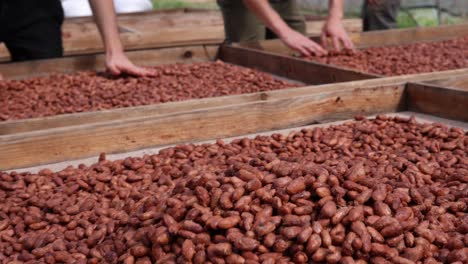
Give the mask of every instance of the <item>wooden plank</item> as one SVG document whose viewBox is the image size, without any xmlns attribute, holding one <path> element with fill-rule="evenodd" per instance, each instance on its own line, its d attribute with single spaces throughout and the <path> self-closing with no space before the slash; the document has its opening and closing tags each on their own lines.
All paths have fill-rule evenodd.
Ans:
<svg viewBox="0 0 468 264">
<path fill-rule="evenodd" d="M 460 24 L 458 25 L 453 25 L 433 27 L 425 27 L 379 31 L 364 32 L 352 34 L 350 36 L 357 48 L 360 48 L 393 45 L 400 45 L 418 42 L 439 41 L 464 36 L 468 35 L 468 24 Z M 286 46 L 279 40 L 264 40 L 264 41 L 245 43 L 239 43 L 235 45 L 243 47 L 276 53 L 290 56 L 297 54 L 297 53 Z M 312 39 L 319 42 L 321 38 L 317 37 L 312 37 Z"/>
<path fill-rule="evenodd" d="M 173 47 L 189 45 L 220 44 L 224 39 L 219 37 L 224 34 L 221 27 L 217 26 L 205 26 L 197 29 L 193 28 L 175 28 L 146 32 L 129 32 L 121 33 L 120 37 L 125 48 L 128 51 L 139 49 L 154 48 Z M 99 53 L 103 52 L 103 46 L 100 38 L 97 36 L 89 39 L 77 40 L 69 43 L 68 46 L 70 51 L 65 54 L 66 56 L 75 55 Z"/>
<path fill-rule="evenodd" d="M 335 85 L 311 86 L 300 88 L 293 88 L 285 90 L 268 91 L 256 93 L 190 100 L 179 102 L 174 102 L 136 107 L 105 110 L 94 112 L 77 113 L 37 118 L 0 122 L 0 135 L 14 134 L 61 127 L 111 121 L 127 118 L 133 118 L 153 116 L 181 112 L 203 108 L 233 105 L 258 101 L 263 101 L 280 99 L 289 95 L 298 96 L 302 96 L 306 95 L 312 91 L 316 92 L 337 91 L 335 90 L 362 88 L 374 87 L 382 82 L 357 81 L 357 82 L 346 83 L 349 85 Z M 388 81 L 389 84 L 396 83 L 403 83 L 397 79 L 394 81 Z"/>
<path fill-rule="evenodd" d="M 338 66 L 328 65 L 306 60 L 299 57 L 297 53 L 284 45 L 280 40 L 267 40 L 247 43 L 235 43 L 232 47 L 239 48 L 243 48 L 257 51 L 259 55 L 250 54 L 249 59 L 256 56 L 261 57 L 266 54 L 271 55 L 275 54 L 279 56 L 293 58 L 304 61 L 303 65 L 311 64 L 315 66 L 310 68 L 310 76 L 304 76 L 310 79 L 312 84 L 316 82 L 321 83 L 320 78 L 329 83 L 334 82 L 376 78 L 382 78 L 383 76 L 367 73 L 363 73 L 354 69 Z M 464 36 L 468 35 L 468 28 L 467 24 L 458 25 L 392 30 L 359 33 L 351 35 L 357 47 L 361 48 L 373 46 L 381 46 L 397 44 L 404 44 L 416 42 L 435 41 Z M 465 69 L 456 69 L 456 70 L 408 75 L 404 78 L 409 81 L 430 80 L 434 80 L 437 78 L 444 78 L 456 76 L 462 73 L 466 73 Z M 273 69 L 282 67 L 275 65 L 269 65 Z M 318 41 L 318 38 L 312 38 Z"/>
<path fill-rule="evenodd" d="M 457 25 L 447 25 L 431 27 L 420 27 L 405 29 L 401 29 L 377 31 L 359 33 L 351 35 L 352 40 L 357 46 L 361 48 L 392 45 L 400 45 L 418 42 L 439 41 L 460 37 L 468 35 L 468 24 L 459 24 Z"/>
<path fill-rule="evenodd" d="M 108 110 L 96 112 L 79 113 L 40 118 L 0 122 L 0 135 L 19 133 L 75 125 L 116 120 L 124 118 L 132 118 L 179 112 L 207 107 L 237 104 L 261 100 L 269 100 L 282 97 L 287 94 L 298 96 L 306 95 L 313 89 L 317 91 L 331 91 L 344 88 L 353 89 L 359 87 L 369 87 L 392 84 L 401 84 L 407 81 L 419 81 L 468 75 L 468 69 L 451 71 L 392 77 L 377 80 L 357 81 L 342 85 L 338 84 L 325 85 L 320 87 L 307 87 L 242 95 L 238 95 L 181 102 Z M 243 58 L 236 62 L 246 66 L 268 70 L 275 74 L 282 74 L 286 77 L 300 79 L 306 82 L 312 82 L 315 77 L 319 77 L 325 73 L 311 73 L 306 70 L 311 67 L 295 60 L 291 61 L 283 58 L 276 58 L 271 61 L 272 56 L 264 56 L 257 59 L 250 59 L 249 52 L 243 49 L 229 49 L 233 51 L 221 54 L 221 58 L 232 63 L 236 63 L 235 58 Z M 214 59 L 217 49 L 213 47 L 204 48 L 196 46 L 192 47 L 133 52 L 129 53 L 133 58 L 137 58 L 142 63 L 154 64 L 163 63 L 204 61 Z M 15 74 L 31 75 L 48 73 L 49 70 L 74 71 L 82 68 L 97 68 L 102 67 L 88 58 L 93 56 L 87 57 L 81 57 L 51 60 L 38 65 L 39 70 L 33 67 L 31 63 L 10 64 L 8 69 Z M 192 58 L 187 58 L 183 55 L 192 52 Z M 274 69 L 264 69 L 273 65 Z M 283 73 L 283 69 L 290 70 Z M 92 62 L 87 65 L 83 62 Z M 49 68 L 48 64 L 54 68 Z"/>
<path fill-rule="evenodd" d="M 118 21 L 120 32 L 120 36 L 125 48 L 131 50 L 150 47 L 154 48 L 186 45 L 209 44 L 219 44 L 223 41 L 224 37 L 223 25 L 221 16 L 219 12 L 215 10 L 207 10 L 177 9 L 176 10 L 154 11 L 130 14 L 118 15 Z M 62 36 L 65 56 L 96 53 L 103 52 L 103 45 L 97 28 L 92 17 L 83 17 L 79 18 L 66 19 L 62 27 Z M 9 60 L 9 54 L 4 46 L 0 46 L 0 61 L 4 61 Z"/>
<path fill-rule="evenodd" d="M 259 100 L 266 95 L 262 93 L 231 98 L 221 98 L 217 100 L 191 101 L 184 103 L 169 104 L 165 106 L 158 105 L 117 109 L 95 112 L 70 114 L 50 117 L 10 121 L 0 123 L 0 135 L 10 134 L 75 125 L 115 120 L 118 119 L 169 113 L 172 112 L 185 111 L 189 109 L 196 109 L 202 107 L 250 102 L 254 100 Z M 102 66 L 102 61 L 90 60 L 86 57 L 58 59 L 49 61 L 45 61 L 38 66 L 42 71 L 37 71 L 34 67 L 28 69 L 35 63 L 29 63 L 11 64 L 8 69 L 15 74 L 30 75 L 23 72 L 33 70 L 35 75 L 44 74 L 51 70 L 59 69 L 62 71 L 70 71 L 79 70 L 82 66 L 85 68 L 98 68 Z M 244 62 L 242 59 L 235 61 L 234 58 L 242 53 L 242 58 L 247 57 L 250 51 L 244 50 L 239 50 L 238 53 L 230 53 L 228 57 L 221 56 L 220 58 L 230 63 L 242 62 L 243 66 L 251 67 L 266 71 L 289 78 L 294 78 L 294 76 L 282 73 L 281 69 L 274 70 L 264 69 L 265 65 L 284 65 L 288 64 L 288 58 L 283 58 L 284 63 L 277 64 L 275 56 L 265 56 L 259 60 L 263 64 L 255 64 L 256 60 Z M 161 63 L 163 57 L 165 61 L 178 62 L 181 57 L 180 54 L 186 54 L 190 48 L 184 49 L 177 49 L 168 49 L 147 51 L 143 55 L 142 62 L 149 64 L 154 64 Z M 293 61 L 288 68 L 295 73 L 302 73 L 305 68 L 300 61 Z M 196 47 L 191 51 L 200 57 L 204 61 L 203 52 L 200 47 Z M 140 52 L 130 52 L 128 55 L 135 59 Z M 214 49 L 210 49 L 211 53 L 208 57 L 210 60 L 214 58 Z M 79 62 L 88 60 L 96 63 L 87 65 Z M 6 77 L 22 77 L 10 75 Z M 50 70 L 47 65 L 54 67 Z M 170 54 L 175 54 L 174 59 Z M 301 76 L 312 76 L 305 74 Z M 300 62 L 297 66 L 295 62 Z M 19 70 L 14 67 L 19 67 Z"/>
<path fill-rule="evenodd" d="M 316 36 L 321 34 L 326 18 L 324 17 L 317 21 L 311 20 L 306 21 L 306 35 L 311 36 Z M 346 18 L 342 20 L 342 23 L 347 33 L 357 33 L 362 32 L 362 23 L 363 25 L 362 19 L 358 18 Z"/>
<path fill-rule="evenodd" d="M 17 79 L 48 74 L 55 72 L 69 72 L 83 70 L 102 70 L 104 67 L 104 55 L 88 55 L 81 56 L 24 62 L 4 64 L 0 64 L 0 71 L 7 79 Z M 127 52 L 128 57 L 136 64 L 146 66 L 179 62 L 184 63 L 213 60 L 218 48 L 216 45 L 209 45 L 205 46 L 197 45 L 195 46 L 135 51 Z"/>
<path fill-rule="evenodd" d="M 413 83 L 409 83 L 407 87 L 406 93 L 408 105 L 408 110 L 415 111 L 436 116 L 468 122 L 468 91 L 466 90 L 451 88 L 444 88 L 429 84 Z"/>
<path fill-rule="evenodd" d="M 162 115 L 173 113 L 182 112 L 211 107 L 225 106 L 264 100 L 268 97 L 267 93 L 254 93 L 244 95 L 226 96 L 213 98 L 197 99 L 180 102 L 174 102 L 151 105 L 104 110 L 93 112 L 89 112 L 68 114 L 39 118 L 33 118 L 29 119 L 0 122 L 0 135 L 14 134 L 49 129 L 62 127 L 96 123 L 101 122 L 107 122 L 115 120 Z"/>
<path fill-rule="evenodd" d="M 4 136 L 0 136 L 0 170 L 12 169 L 93 156 L 103 152 L 111 153 L 128 151 L 155 146 L 239 135 L 250 133 L 310 124 L 325 120 L 350 118 L 356 114 L 373 114 L 381 112 L 398 111 L 403 107 L 404 99 L 404 86 L 350 90 L 319 93 L 312 93 L 307 96 L 282 98 L 277 100 L 255 102 L 238 105 L 195 110 L 190 112 L 171 114 L 154 117 L 131 119 L 91 125 L 86 125 Z"/>
<path fill-rule="evenodd" d="M 265 94 L 260 93 L 256 94 L 231 98 L 220 98 L 216 100 L 190 100 L 182 103 L 178 102 L 161 105 L 157 105 L 115 109 L 93 112 L 68 114 L 49 117 L 38 118 L 0 122 L 0 135 L 26 132 L 67 126 L 129 118 L 170 113 L 190 110 L 205 107 L 250 102 L 256 100 L 260 100 Z M 214 48 L 207 48 L 195 47 L 192 49 L 189 47 L 185 49 L 176 48 L 159 50 L 152 50 L 143 54 L 141 61 L 147 64 L 158 64 L 164 62 L 187 62 L 186 52 L 195 53 L 189 59 L 196 57 L 203 61 L 209 61 L 214 60 L 217 50 Z M 44 74 L 49 70 L 45 63 L 63 71 L 76 70 L 75 64 L 81 66 L 84 64 L 76 62 L 85 61 L 86 57 L 56 59 L 49 61 L 42 61 L 45 62 L 39 66 L 42 72 L 38 71 L 33 72 L 37 75 Z M 15 74 L 20 74 L 24 66 L 30 67 L 32 63 L 22 63 L 18 64 L 11 64 L 9 70 Z M 86 65 L 85 68 L 99 68 L 102 61 L 95 64 Z M 128 55 L 135 59 L 139 53 L 133 52 Z M 16 67 L 20 68 L 20 70 L 14 68 Z M 206 54 L 206 58 L 202 56 Z"/>
<path fill-rule="evenodd" d="M 220 51 L 220 58 L 226 61 L 236 64 L 252 68 L 258 68 L 271 73 L 285 76 L 289 78 L 311 84 L 321 84 L 359 80 L 376 78 L 378 76 L 358 72 L 350 70 L 345 70 L 334 66 L 308 61 L 301 59 L 268 52 L 258 51 L 253 52 L 247 48 L 236 46 L 222 45 Z"/>
<path fill-rule="evenodd" d="M 0 135 L 14 134 L 61 127 L 111 121 L 127 118 L 134 118 L 161 115 L 211 107 L 215 107 L 240 104 L 258 101 L 276 100 L 289 96 L 306 96 L 311 92 L 319 92 L 336 91 L 346 89 L 366 88 L 390 85 L 401 85 L 409 81 L 415 82 L 441 78 L 446 78 L 449 76 L 463 76 L 468 74 L 468 69 L 462 69 L 453 71 L 390 77 L 379 79 L 374 79 L 341 83 L 302 87 L 283 90 L 269 91 L 256 93 L 190 100 L 185 101 L 126 108 L 105 110 L 96 112 L 90 112 L 69 114 L 38 118 L 0 122 Z"/>
<path fill-rule="evenodd" d="M 466 90 L 468 91 L 468 75 L 463 75 L 459 76 L 446 76 L 442 78 L 430 80 L 426 82 L 439 86 L 448 87 L 451 87 Z"/>
<path fill-rule="evenodd" d="M 330 122 L 323 122 L 316 124 L 277 130 L 272 130 L 264 132 L 249 134 L 227 138 L 223 138 L 223 142 L 231 142 L 232 140 L 246 138 L 254 138 L 257 136 L 270 136 L 273 134 L 279 134 L 288 135 L 294 131 L 299 131 L 303 129 L 311 129 L 321 127 L 328 127 L 354 121 L 354 118 Z M 419 123 L 441 123 L 450 127 L 456 127 L 468 130 L 468 123 L 458 121 L 449 119 L 446 119 L 414 112 L 406 111 L 400 112 L 388 112 L 383 114 L 387 116 L 399 116 L 408 118 L 414 116 Z M 98 160 L 98 156 L 94 156 L 76 160 L 70 160 L 57 163 L 47 164 L 14 170 L 19 173 L 25 172 L 36 173 L 41 170 L 46 168 L 55 172 L 60 171 L 69 166 L 78 166 L 82 164 L 89 166 L 93 164 Z M 159 151 L 165 148 L 175 146 L 174 144 L 160 147 L 140 149 L 136 151 L 111 154 L 106 154 L 106 159 L 113 161 L 127 158 L 128 157 L 142 157 L 145 155 L 153 155 L 159 153 Z M 214 144 L 217 140 L 209 139 L 211 140 L 190 142 L 197 145 L 204 144 Z M 374 115 L 371 115 L 367 118 L 374 118 Z"/>
</svg>

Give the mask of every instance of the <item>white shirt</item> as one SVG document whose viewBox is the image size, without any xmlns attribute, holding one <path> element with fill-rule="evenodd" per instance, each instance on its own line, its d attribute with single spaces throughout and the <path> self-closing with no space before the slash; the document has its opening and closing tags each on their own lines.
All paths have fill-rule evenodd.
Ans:
<svg viewBox="0 0 468 264">
<path fill-rule="evenodd" d="M 90 16 L 92 15 L 92 11 L 89 4 L 88 0 L 61 0 L 63 9 L 64 9 L 65 17 L 71 17 Z M 147 11 L 153 8 L 152 4 L 150 0 L 114 0 L 114 4 L 116 13 L 126 13 Z"/>
</svg>

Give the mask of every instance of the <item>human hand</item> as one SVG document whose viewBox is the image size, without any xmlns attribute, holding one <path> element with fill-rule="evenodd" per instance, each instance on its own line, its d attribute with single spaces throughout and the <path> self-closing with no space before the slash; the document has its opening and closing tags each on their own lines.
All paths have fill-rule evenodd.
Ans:
<svg viewBox="0 0 468 264">
<path fill-rule="evenodd" d="M 313 41 L 300 33 L 291 29 L 288 30 L 288 31 L 278 37 L 289 47 L 297 51 L 301 52 L 304 56 L 309 56 L 313 55 L 322 56 L 327 54 L 327 51 L 318 44 Z"/>
<path fill-rule="evenodd" d="M 336 51 L 340 51 L 343 45 L 347 49 L 351 50 L 355 49 L 354 45 L 345 30 L 342 24 L 340 19 L 329 18 L 324 25 L 322 30 L 321 41 L 323 47 L 327 48 L 328 44 L 327 40 L 331 37 L 333 47 Z"/>
<path fill-rule="evenodd" d="M 105 65 L 106 63 L 106 68 L 111 74 L 115 75 L 119 75 L 124 73 L 132 75 L 141 77 L 146 76 L 155 76 L 155 72 L 152 70 L 137 66 L 132 63 L 123 52 L 118 52 L 114 54 L 106 54 L 106 58 Z"/>
</svg>

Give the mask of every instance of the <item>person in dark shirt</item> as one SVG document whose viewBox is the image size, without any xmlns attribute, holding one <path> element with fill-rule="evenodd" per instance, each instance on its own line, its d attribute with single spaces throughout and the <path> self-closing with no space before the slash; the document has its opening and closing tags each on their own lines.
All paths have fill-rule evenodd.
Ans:
<svg viewBox="0 0 468 264">
<path fill-rule="evenodd" d="M 61 28 L 64 18 L 63 12 L 60 0 L 0 0 L 0 42 L 4 42 L 10 53 L 13 61 L 21 61 L 61 57 L 63 54 Z M 116 17 L 112 0 L 89 0 L 94 13 L 95 19 L 103 40 L 106 54 L 106 68 L 113 74 L 118 75 L 122 73 L 126 73 L 139 76 L 147 75 L 151 75 L 152 71 L 136 66 L 130 62 L 124 53 L 122 44 L 119 37 L 117 26 Z"/>
<path fill-rule="evenodd" d="M 397 28 L 397 20 L 398 12 L 400 8 L 400 0 L 365 0 L 364 3 L 362 12 L 363 24 L 363 31 L 384 30 Z"/>
</svg>

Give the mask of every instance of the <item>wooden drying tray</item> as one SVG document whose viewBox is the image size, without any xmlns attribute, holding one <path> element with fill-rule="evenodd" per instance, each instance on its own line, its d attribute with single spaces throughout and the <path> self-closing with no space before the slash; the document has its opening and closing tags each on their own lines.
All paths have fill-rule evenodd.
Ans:
<svg viewBox="0 0 468 264">
<path fill-rule="evenodd" d="M 293 127 L 285 129 L 271 130 L 257 133 L 245 134 L 238 136 L 224 138 L 220 138 L 225 142 L 230 142 L 237 139 L 250 138 L 252 139 L 258 136 L 270 136 L 274 134 L 281 134 L 285 136 L 291 135 L 291 133 L 299 131 L 303 129 L 311 129 L 328 127 L 354 121 L 354 118 L 350 118 L 329 122 L 323 122 L 310 125 Z M 431 115 L 408 111 L 400 111 L 402 112 L 385 113 L 381 113 L 388 116 L 397 116 L 409 118 L 411 117 L 415 117 L 417 122 L 424 123 L 437 123 L 446 125 L 449 127 L 455 127 L 468 130 L 468 123 L 451 119 L 442 118 Z M 54 163 L 24 168 L 13 170 L 16 172 L 21 173 L 25 172 L 32 173 L 37 173 L 43 169 L 47 169 L 58 172 L 70 166 L 77 167 L 82 164 L 88 166 L 95 164 L 98 160 L 99 156 L 98 155 L 80 159 L 70 160 Z M 142 157 L 146 155 L 152 155 L 157 154 L 162 150 L 171 147 L 177 146 L 177 144 L 171 144 L 157 147 L 153 147 L 141 149 L 134 151 L 110 154 L 106 153 L 106 159 L 111 161 L 120 160 L 130 157 Z M 204 144 L 214 144 L 217 142 L 218 138 L 206 140 L 190 142 L 190 143 L 199 145 Z M 375 118 L 375 115 L 371 115 L 367 118 Z"/>
<path fill-rule="evenodd" d="M 199 99 L 185 101 L 124 108 L 120 108 L 91 112 L 66 114 L 53 116 L 0 122 L 0 135 L 4 135 L 36 131 L 71 126 L 113 121 L 122 119 L 143 117 L 153 115 L 160 115 L 203 108 L 229 105 L 264 100 L 268 97 L 268 93 L 258 93 L 239 96 L 226 96 L 217 98 Z M 351 72 L 344 75 L 341 70 L 331 67 L 308 63 L 298 59 L 277 55 L 255 53 L 249 50 L 224 45 L 219 52 L 219 59 L 231 63 L 246 67 L 259 69 L 284 78 L 306 84 L 319 84 L 362 79 L 362 75 Z M 22 78 L 49 74 L 53 72 L 71 72 L 90 69 L 103 69 L 103 55 L 88 55 L 82 56 L 48 60 L 0 65 L 0 70 L 9 78 Z M 215 60 L 218 49 L 218 45 L 208 45 L 206 46 L 192 46 L 177 48 L 168 48 L 129 52 L 130 58 L 140 65 L 150 65 L 176 63 L 189 63 Z M 447 74 L 443 73 L 401 76 L 379 80 L 369 81 L 370 86 L 391 83 L 391 84 L 451 77 L 461 74 L 468 74 L 468 70 L 459 70 Z M 302 95 L 301 94 L 316 87 L 288 89 L 286 93 Z M 355 87 L 362 83 L 352 84 L 333 85 L 338 88 L 349 87 Z"/>
<path fill-rule="evenodd" d="M 456 88 L 468 91 L 468 74 L 461 74 L 463 75 L 453 76 L 440 76 L 440 78 L 435 78 L 431 80 L 427 80 L 426 82 L 441 86 L 448 87 Z M 468 105 L 467 107 L 467 112 L 468 110 Z"/>
<path fill-rule="evenodd" d="M 409 111 L 468 122 L 468 92 L 463 90 L 449 89 L 428 84 L 409 83 L 399 84 L 389 84 L 383 79 L 342 84 L 333 84 L 320 86 L 313 89 L 280 90 L 256 94 L 232 96 L 229 100 L 237 99 L 239 103 L 214 105 L 168 113 L 89 124 L 78 125 L 39 131 L 0 136 L 0 170 L 16 169 L 95 156 L 102 152 L 111 153 L 119 153 L 153 147 L 249 134 L 337 120 L 349 119 L 358 114 L 370 115 L 380 113 Z M 248 101 L 243 99 L 256 96 L 261 100 Z M 204 99 L 197 102 L 209 102 L 217 99 Z M 382 84 L 374 83 L 382 80 Z"/>
<path fill-rule="evenodd" d="M 350 36 L 357 48 L 378 47 L 392 45 L 401 45 L 420 42 L 440 41 L 464 36 L 468 36 L 468 24 L 455 25 L 432 27 L 427 27 L 404 29 L 378 31 L 355 33 Z M 275 54 L 290 57 L 298 57 L 298 53 L 290 49 L 278 40 L 266 40 L 264 41 L 245 43 L 240 43 L 232 44 L 236 47 L 254 50 L 261 54 Z M 368 73 L 363 73 L 351 68 L 321 64 L 326 67 L 334 68 L 337 74 L 343 74 L 347 75 L 360 73 L 363 79 L 375 78 L 384 76 Z M 312 64 L 320 64 L 309 60 L 303 60 Z M 311 38 L 319 42 L 319 38 Z M 456 70 L 452 71 L 447 71 L 447 73 L 456 72 Z"/>
<path fill-rule="evenodd" d="M 362 75 L 353 73 L 345 75 L 339 70 L 334 71 L 333 67 L 323 67 L 319 65 L 306 63 L 298 59 L 275 55 L 263 55 L 259 56 L 254 52 L 246 49 L 224 46 L 220 50 L 218 45 L 198 45 L 175 48 L 166 48 L 136 51 L 132 51 L 127 54 L 131 60 L 140 65 L 151 65 L 175 63 L 188 63 L 204 61 L 212 61 L 217 58 L 229 63 L 251 68 L 255 68 L 284 78 L 306 84 L 317 84 L 362 79 Z M 116 109 L 93 112 L 60 115 L 51 117 L 29 119 L 23 120 L 0 122 L 0 135 L 2 135 L 46 129 L 96 122 L 116 120 L 123 118 L 143 116 L 158 113 L 164 113 L 178 111 L 182 109 L 193 109 L 206 106 L 207 102 L 199 102 L 193 99 L 192 102 L 185 104 L 164 104 Z M 0 70 L 6 78 L 17 79 L 46 75 L 55 72 L 73 72 L 81 70 L 98 70 L 104 68 L 104 57 L 100 55 L 84 55 L 75 57 L 6 64 L 0 64 Z M 230 100 L 222 99 L 209 103 L 219 105 L 227 104 Z M 252 96 L 247 100 L 251 101 L 261 99 L 256 96 Z M 234 103 L 239 102 L 234 99 Z"/>
<path fill-rule="evenodd" d="M 225 39 L 222 16 L 220 12 L 216 10 L 200 9 L 173 9 L 169 10 L 156 10 L 147 12 L 118 15 L 118 21 L 121 39 L 126 49 L 130 50 L 150 48 L 183 46 L 184 45 L 209 44 L 220 44 Z M 98 31 L 92 17 L 81 17 L 77 18 L 66 19 L 63 26 L 63 36 L 64 56 L 98 53 L 103 52 L 103 45 Z M 306 22 L 307 35 L 316 35 L 320 33 L 323 21 L 310 20 Z M 351 32 L 359 32 L 362 30 L 361 19 L 345 19 L 344 24 L 346 29 Z M 0 45 L 0 61 L 9 61 L 9 54 L 4 45 Z"/>
</svg>

